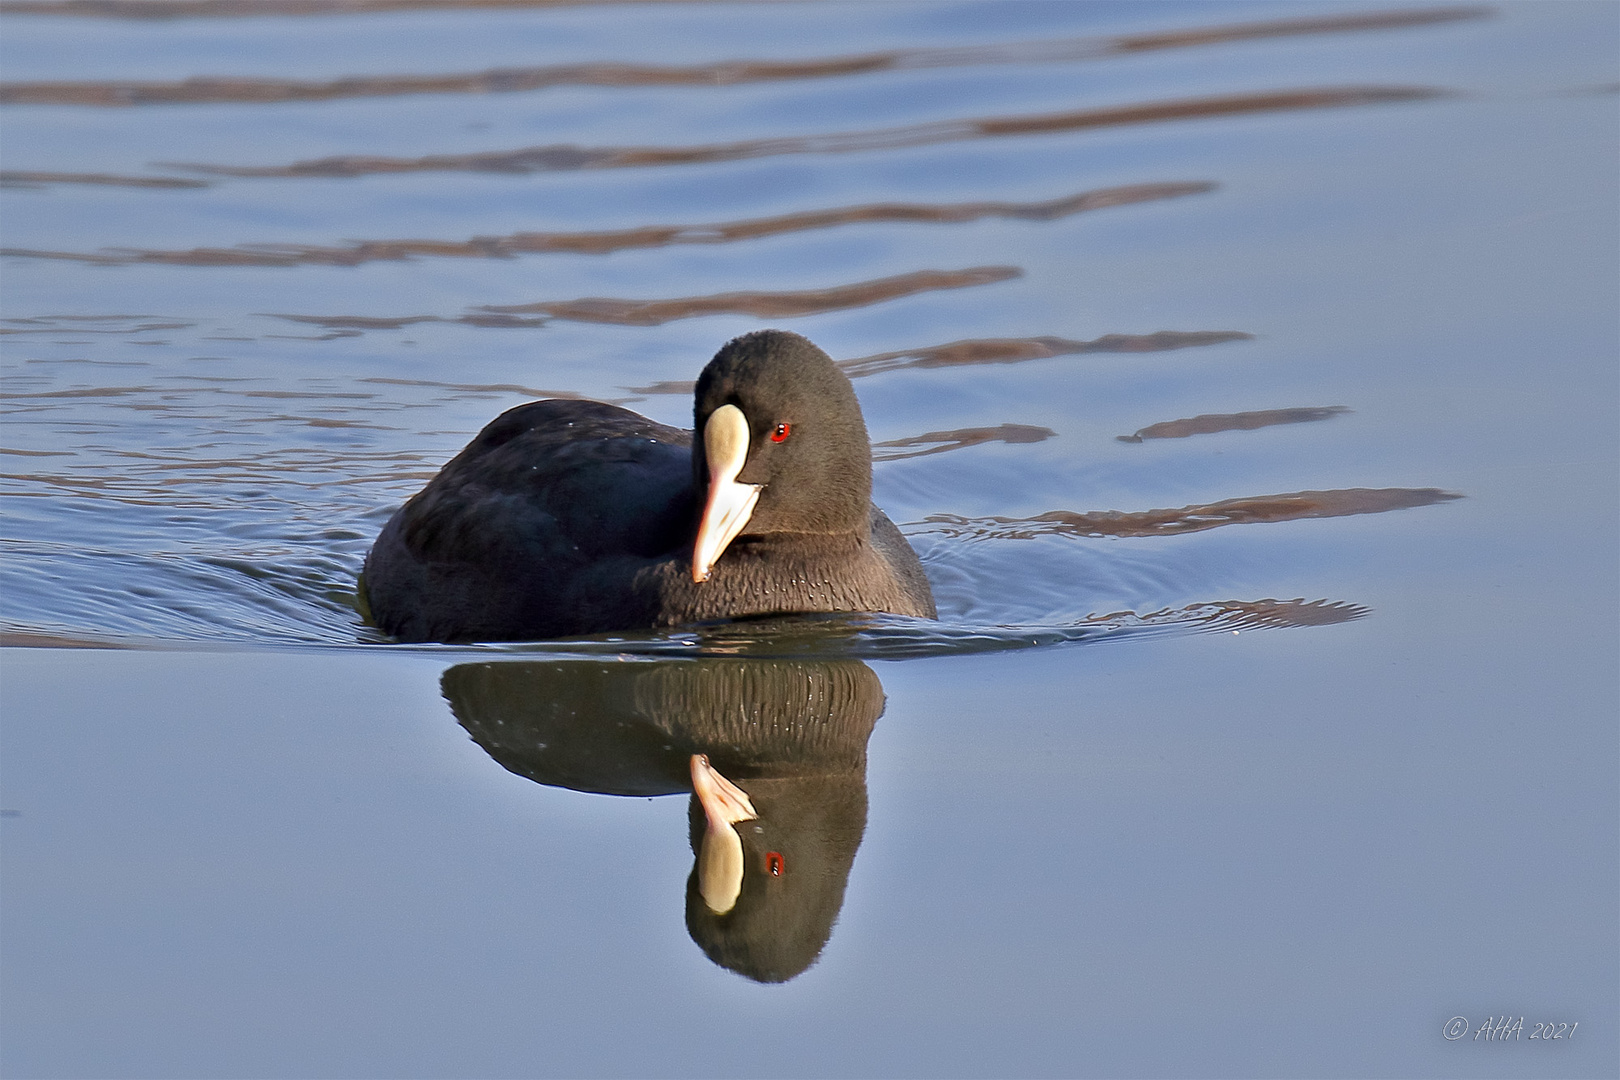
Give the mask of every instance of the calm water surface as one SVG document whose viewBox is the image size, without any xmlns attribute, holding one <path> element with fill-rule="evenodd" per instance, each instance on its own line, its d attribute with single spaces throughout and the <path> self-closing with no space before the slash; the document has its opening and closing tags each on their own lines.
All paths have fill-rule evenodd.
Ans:
<svg viewBox="0 0 1620 1080">
<path fill-rule="evenodd" d="M 1298 3 L 536 4 L 14 3 L 0 5 L 3 333 L 4 908 L 0 1066 L 12 1076 L 1066 1075 L 1611 1075 L 1619 1051 L 1616 715 L 1620 715 L 1616 7 L 1602 2 L 1413 7 Z M 805 333 L 846 366 L 876 445 L 875 497 L 920 550 L 942 620 L 845 618 L 512 646 L 397 648 L 356 616 L 353 578 L 381 523 L 497 412 L 538 396 L 587 396 L 688 425 L 691 379 L 725 339 L 769 324 Z M 702 830 L 687 797 L 690 754 L 706 753 L 755 800 L 737 908 L 716 919 L 691 883 Z M 1504 1015 L 1524 1018 L 1516 1039 L 1475 1034 Z"/>
</svg>

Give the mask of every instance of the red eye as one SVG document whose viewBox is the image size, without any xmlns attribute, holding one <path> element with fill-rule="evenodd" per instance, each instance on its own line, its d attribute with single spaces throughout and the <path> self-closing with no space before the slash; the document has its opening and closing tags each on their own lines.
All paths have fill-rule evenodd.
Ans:
<svg viewBox="0 0 1620 1080">
<path fill-rule="evenodd" d="M 787 423 L 779 423 L 775 428 L 770 437 L 773 442 L 779 443 L 785 441 L 791 433 L 791 424 Z"/>
<path fill-rule="evenodd" d="M 784 860 L 780 853 L 772 851 L 767 853 L 766 858 L 766 867 L 768 872 L 774 877 L 780 877 L 784 869 Z"/>
</svg>

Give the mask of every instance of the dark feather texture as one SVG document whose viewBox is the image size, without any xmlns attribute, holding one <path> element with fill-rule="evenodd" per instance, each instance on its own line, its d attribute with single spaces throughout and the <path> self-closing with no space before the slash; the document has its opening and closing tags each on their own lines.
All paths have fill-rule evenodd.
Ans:
<svg viewBox="0 0 1620 1080">
<path fill-rule="evenodd" d="M 692 581 L 691 562 L 696 519 L 709 485 L 702 440 L 613 405 L 551 399 L 518 406 L 494 420 L 385 526 L 366 562 L 362 589 L 373 622 L 406 641 L 518 640 L 664 627 L 733 617 L 805 612 L 878 611 L 934 618 L 935 607 L 918 559 L 896 527 L 870 501 L 870 449 L 860 409 L 848 380 L 825 353 L 798 335 L 768 329 L 730 341 L 706 367 L 698 382 L 693 420 L 699 433 L 716 408 L 735 404 L 749 420 L 749 454 L 739 481 L 763 486 L 752 519 L 722 555 L 707 582 Z M 777 443 L 770 435 L 781 423 L 791 424 L 791 436 Z"/>
</svg>

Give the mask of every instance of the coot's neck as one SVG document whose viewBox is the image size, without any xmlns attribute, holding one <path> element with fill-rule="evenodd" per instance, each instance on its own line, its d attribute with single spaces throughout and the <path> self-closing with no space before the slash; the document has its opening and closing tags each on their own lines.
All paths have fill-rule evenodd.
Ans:
<svg viewBox="0 0 1620 1080">
<path fill-rule="evenodd" d="M 660 588 L 667 625 L 744 616 L 784 613 L 885 610 L 891 600 L 881 589 L 887 578 L 870 542 L 869 526 L 856 533 L 825 534 L 781 533 L 737 537 L 715 565 L 708 581 L 693 583 L 686 560 L 666 562 Z"/>
</svg>

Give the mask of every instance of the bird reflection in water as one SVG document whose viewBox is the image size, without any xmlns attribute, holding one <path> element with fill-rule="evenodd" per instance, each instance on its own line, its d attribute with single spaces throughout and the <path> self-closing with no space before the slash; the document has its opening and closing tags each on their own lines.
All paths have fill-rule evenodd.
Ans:
<svg viewBox="0 0 1620 1080">
<path fill-rule="evenodd" d="M 865 827 L 867 808 L 865 776 L 867 742 L 885 703 L 882 685 L 869 667 L 857 661 L 710 659 L 656 662 L 497 662 L 457 665 L 444 673 L 441 688 L 460 724 L 503 768 L 542 784 L 587 792 L 641 797 L 690 792 L 689 822 L 694 864 L 686 888 L 686 922 L 692 938 L 715 963 L 760 982 L 785 982 L 810 967 L 828 940 Z"/>
</svg>

